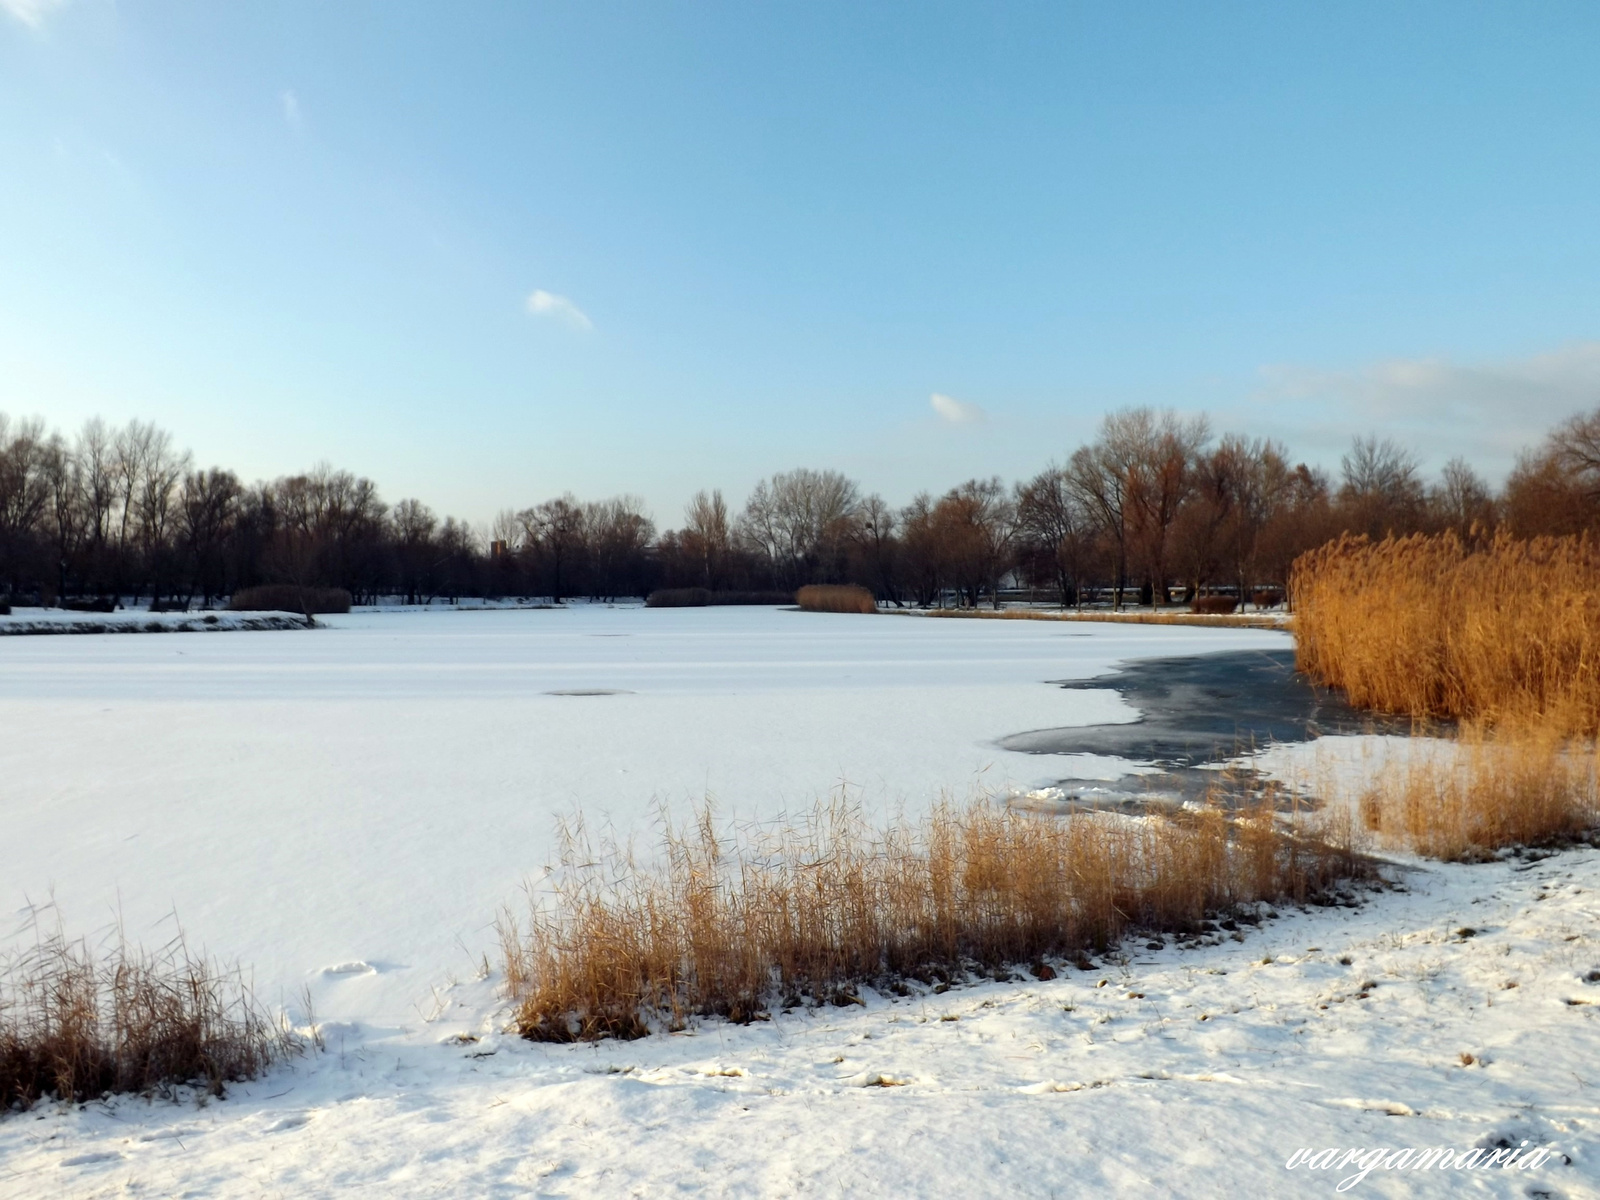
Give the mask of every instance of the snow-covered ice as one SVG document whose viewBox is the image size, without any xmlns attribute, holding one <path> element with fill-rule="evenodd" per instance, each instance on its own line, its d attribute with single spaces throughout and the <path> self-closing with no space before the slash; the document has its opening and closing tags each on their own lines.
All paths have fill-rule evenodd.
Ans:
<svg viewBox="0 0 1600 1200">
<path fill-rule="evenodd" d="M 1205 948 L 1130 949 L 1094 971 L 781 1016 L 749 1028 L 708 1021 L 676 1036 L 572 1048 L 507 1039 L 494 978 L 476 979 L 495 911 L 550 855 L 556 817 L 579 809 L 649 843 L 652 800 L 681 807 L 711 793 L 729 815 L 760 816 L 807 805 L 846 779 L 869 805 L 924 804 L 940 793 L 1039 791 L 1062 777 L 1113 779 L 1123 765 L 1007 753 L 994 740 L 1027 729 L 1137 718 L 1115 693 L 1054 688 L 1047 681 L 1091 678 L 1130 658 L 1288 645 L 1282 633 L 1159 626 L 869 619 L 766 610 L 590 609 L 533 612 L 350 614 L 319 630 L 194 637 L 13 638 L 0 643 L 0 903 L 14 933 L 52 892 L 70 930 L 104 927 L 118 907 L 131 934 L 157 942 L 171 910 L 211 952 L 251 966 L 262 998 L 289 1005 L 309 986 L 327 1047 L 202 1106 L 130 1099 L 0 1119 L 0 1196 L 63 1195 L 793 1195 L 1333 1195 L 1336 1178 L 1282 1167 L 1297 1148 L 1550 1142 L 1571 1158 L 1528 1173 L 1371 1174 L 1357 1190 L 1378 1195 L 1600 1195 L 1591 1139 L 1600 1115 L 1596 916 L 1600 853 L 1470 867 L 1408 863 L 1394 869 L 1407 885 L 1356 908 L 1293 913 Z"/>
<path fill-rule="evenodd" d="M 1046 681 L 1102 675 L 1122 659 L 1287 643 L 1273 632 L 1022 622 L 891 620 L 765 609 L 574 608 L 537 611 L 359 613 L 318 618 L 324 629 L 174 638 L 113 636 L 14 638 L 0 643 L 0 774 L 6 838 L 0 844 L 0 914 L 53 898 L 71 930 L 106 926 L 118 910 L 132 935 L 164 942 L 162 917 L 175 911 L 193 941 L 252 967 L 263 997 L 288 1000 L 308 984 L 322 1016 L 388 1030 L 414 1021 L 431 988 L 492 952 L 494 915 L 552 855 L 557 817 L 580 811 L 650 845 L 653 801 L 682 810 L 710 794 L 730 817 L 768 816 L 809 805 L 846 781 L 870 804 L 924 805 L 941 793 L 1024 790 L 1084 772 L 1116 773 L 1117 763 L 1004 752 L 994 739 L 1030 728 L 1137 719 L 1137 713 L 1111 691 L 1064 690 Z M 358 975 L 325 970 L 357 959 L 374 968 Z"/>
</svg>

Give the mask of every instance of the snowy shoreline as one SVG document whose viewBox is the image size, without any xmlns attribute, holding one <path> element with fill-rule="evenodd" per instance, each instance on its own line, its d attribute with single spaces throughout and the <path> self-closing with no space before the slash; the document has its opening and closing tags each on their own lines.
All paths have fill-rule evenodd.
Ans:
<svg viewBox="0 0 1600 1200">
<path fill-rule="evenodd" d="M 19 608 L 14 608 L 10 614 L 0 614 L 0 636 L 27 636 L 247 631 L 306 629 L 306 619 L 301 615 L 277 612 L 256 612 L 202 611 L 178 613 L 155 613 L 133 610 L 122 610 L 108 613 Z"/>
</svg>

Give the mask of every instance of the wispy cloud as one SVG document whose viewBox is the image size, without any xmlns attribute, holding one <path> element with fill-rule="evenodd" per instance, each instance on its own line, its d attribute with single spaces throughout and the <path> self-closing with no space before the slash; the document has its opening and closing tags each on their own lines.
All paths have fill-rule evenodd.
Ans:
<svg viewBox="0 0 1600 1200">
<path fill-rule="evenodd" d="M 294 90 L 286 89 L 281 92 L 279 97 L 282 113 L 285 121 L 291 128 L 298 130 L 302 128 L 304 119 L 300 103 Z"/>
<path fill-rule="evenodd" d="M 534 316 L 553 319 L 575 329 L 590 331 L 594 328 L 592 321 L 574 302 L 567 297 L 540 289 L 531 293 L 526 300 L 527 311 Z"/>
<path fill-rule="evenodd" d="M 1517 450 L 1540 440 L 1551 427 L 1573 414 L 1600 406 L 1600 341 L 1584 341 L 1527 357 L 1464 364 L 1441 358 L 1390 359 L 1348 369 L 1327 369 L 1296 365 L 1274 365 L 1261 368 L 1262 386 L 1249 404 L 1253 419 L 1281 425 L 1293 439 L 1293 426 L 1332 447 L 1354 435 L 1376 431 L 1411 443 L 1429 459 L 1465 454 L 1470 460 L 1508 465 Z"/>
<path fill-rule="evenodd" d="M 981 407 L 960 401 L 946 394 L 932 393 L 929 398 L 931 408 L 944 421 L 955 424 L 970 424 L 984 421 L 987 415 Z"/>
<path fill-rule="evenodd" d="M 0 0 L 0 11 L 34 29 L 42 28 L 47 15 L 52 11 L 63 6 L 66 0 Z"/>
</svg>

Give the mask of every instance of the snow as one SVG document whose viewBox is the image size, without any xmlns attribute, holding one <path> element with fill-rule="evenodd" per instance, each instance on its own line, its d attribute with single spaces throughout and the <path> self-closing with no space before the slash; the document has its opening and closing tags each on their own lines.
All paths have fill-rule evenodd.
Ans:
<svg viewBox="0 0 1600 1200">
<path fill-rule="evenodd" d="M 1373 1171 L 1351 1191 L 1374 1196 L 1600 1195 L 1595 1086 L 1600 1077 L 1600 985 L 1588 980 L 1599 965 L 1600 853 L 1582 849 L 1544 859 L 1483 865 L 1399 864 L 1390 870 L 1405 886 L 1356 907 L 1291 912 L 1197 948 L 1140 949 L 1052 980 L 987 983 L 895 1000 L 869 994 L 861 1008 L 796 1011 L 746 1028 L 708 1021 L 681 1035 L 580 1046 L 533 1045 L 499 1034 L 492 981 L 468 981 L 442 991 L 432 1021 L 380 1040 L 325 1026 L 327 1049 L 204 1105 L 130 1099 L 0 1120 L 0 1196 L 141 1194 L 221 1197 L 271 1195 L 1009 1195 L 1332 1196 L 1347 1171 L 1285 1170 L 1299 1149 L 1547 1147 L 1560 1153 L 1534 1170 Z"/>
<path fill-rule="evenodd" d="M 1137 718 L 1114 692 L 1052 688 L 1048 681 L 1093 678 L 1129 658 L 1287 645 L 1286 635 L 1264 631 L 1022 621 L 897 621 L 772 610 L 587 608 L 543 611 L 350 613 L 313 630 L 207 638 L 16 638 L 0 643 L 0 897 L 12 935 L 52 893 L 70 929 L 102 928 L 118 910 L 132 935 L 157 943 L 175 911 L 194 941 L 253 968 L 258 992 L 304 1023 L 298 992 L 308 987 L 326 1047 L 206 1105 L 125 1100 L 0 1119 L 0 1196 L 133 1194 L 656 1195 L 664 1193 L 1332 1195 L 1337 1179 L 1282 1166 L 1299 1147 L 1472 1144 L 1501 1135 L 1559 1144 L 1572 1161 L 1528 1173 L 1370 1174 L 1359 1189 L 1376 1195 L 1523 1195 L 1532 1175 L 1561 1195 L 1600 1195 L 1592 1152 L 1600 1046 L 1593 1029 L 1600 855 L 1581 850 L 1533 863 L 1395 865 L 1407 886 L 1357 907 L 1284 914 L 1236 942 L 1146 950 L 1047 982 L 988 983 L 737 1027 L 709 1021 L 676 1036 L 579 1047 L 535 1046 L 507 1036 L 492 966 L 494 913 L 550 855 L 555 819 L 578 808 L 649 845 L 652 802 L 682 807 L 709 792 L 729 816 L 773 816 L 849 782 L 871 807 L 924 804 L 941 793 L 1041 791 L 1065 776 L 1113 779 L 1121 764 L 1002 752 L 994 740 L 1027 729 Z"/>
</svg>

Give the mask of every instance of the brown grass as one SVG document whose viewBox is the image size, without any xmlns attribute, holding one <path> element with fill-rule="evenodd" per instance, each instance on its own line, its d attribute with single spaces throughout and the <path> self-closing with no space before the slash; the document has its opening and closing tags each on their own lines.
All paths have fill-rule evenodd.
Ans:
<svg viewBox="0 0 1600 1200">
<path fill-rule="evenodd" d="M 809 585 L 799 589 L 794 600 L 802 610 L 817 612 L 854 613 L 868 614 L 878 612 L 873 592 L 863 587 L 852 585 Z"/>
<path fill-rule="evenodd" d="M 1301 557 L 1294 566 L 1291 588 L 1296 612 L 1297 657 L 1300 668 L 1347 692 L 1352 704 L 1424 719 L 1466 719 L 1537 726 L 1553 734 L 1592 736 L 1600 731 L 1600 546 L 1585 536 L 1518 541 L 1504 534 L 1476 548 L 1449 534 L 1372 541 L 1349 535 Z"/>
<path fill-rule="evenodd" d="M 1133 819 L 1107 813 L 1065 819 L 1009 810 L 987 801 L 937 806 L 925 817 L 873 825 L 843 798 L 818 806 L 806 820 L 724 834 L 705 808 L 687 830 L 666 826 L 662 857 L 646 866 L 615 844 L 594 849 L 581 827 L 570 830 L 548 894 L 532 895 L 525 924 L 505 913 L 499 927 L 518 1030 L 535 1041 L 628 1037 L 680 1027 L 694 1014 L 717 1014 L 739 1021 L 763 1018 L 774 1004 L 851 1003 L 863 984 L 902 990 L 906 979 L 932 980 L 1106 949 L 1131 930 L 1192 931 L 1211 913 L 1251 901 L 1305 898 L 1361 869 L 1346 840 L 1326 839 L 1302 821 L 1286 820 L 1264 806 L 1231 813 L 1219 804 L 1197 813 Z"/>
<path fill-rule="evenodd" d="M 1454 861 L 1484 859 L 1503 847 L 1559 844 L 1582 836 L 1600 821 L 1600 794 L 1597 790 L 1597 759 L 1592 743 L 1566 741 L 1546 731 L 1502 728 L 1492 733 L 1472 727 L 1456 741 L 1444 743 L 1436 753 L 1416 752 L 1380 769 L 1358 797 L 1361 824 L 1381 839 L 1431 857 Z"/>
<path fill-rule="evenodd" d="M 226 1082 L 252 1078 L 294 1047 L 291 1037 L 262 1013 L 237 969 L 229 972 L 190 952 L 181 937 L 155 954 L 131 947 L 119 938 L 106 954 L 96 956 L 84 941 L 68 941 L 60 931 L 39 938 L 31 950 L 0 964 L 0 1110 L 27 1106 L 42 1098 L 82 1101 L 117 1092 L 153 1092 L 190 1084 L 220 1095 Z"/>
</svg>

